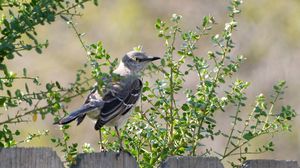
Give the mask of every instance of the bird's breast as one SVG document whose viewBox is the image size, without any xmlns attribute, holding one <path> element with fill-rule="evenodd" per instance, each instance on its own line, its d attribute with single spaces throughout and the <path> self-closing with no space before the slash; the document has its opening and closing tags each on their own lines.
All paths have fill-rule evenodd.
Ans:
<svg viewBox="0 0 300 168">
<path fill-rule="evenodd" d="M 87 115 L 89 118 L 96 120 L 98 119 L 100 114 L 100 110 L 97 108 L 93 110 L 88 112 Z"/>
</svg>

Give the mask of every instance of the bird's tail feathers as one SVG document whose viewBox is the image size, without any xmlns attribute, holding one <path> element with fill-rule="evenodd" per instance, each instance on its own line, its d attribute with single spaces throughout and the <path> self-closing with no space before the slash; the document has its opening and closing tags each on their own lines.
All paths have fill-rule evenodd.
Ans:
<svg viewBox="0 0 300 168">
<path fill-rule="evenodd" d="M 81 116 L 94 109 L 98 107 L 92 106 L 82 105 L 84 106 L 82 106 L 78 109 L 72 112 L 67 116 L 63 118 L 57 122 L 53 123 L 55 124 L 59 124 L 62 125 L 67 124 L 73 121 L 80 116 Z"/>
</svg>

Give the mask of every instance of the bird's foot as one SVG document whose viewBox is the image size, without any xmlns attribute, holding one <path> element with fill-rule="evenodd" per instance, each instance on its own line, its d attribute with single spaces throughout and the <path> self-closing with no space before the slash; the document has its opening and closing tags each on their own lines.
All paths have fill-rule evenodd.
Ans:
<svg viewBox="0 0 300 168">
<path fill-rule="evenodd" d="M 99 148 L 99 152 L 107 152 L 107 150 L 106 150 L 101 142 L 98 142 Z"/>
<path fill-rule="evenodd" d="M 120 147 L 118 153 L 116 155 L 117 160 L 119 158 L 121 154 L 122 153 L 126 153 L 130 155 L 131 155 L 129 151 L 125 150 L 123 147 Z"/>
<path fill-rule="evenodd" d="M 109 151 L 104 148 L 104 147 L 100 147 L 99 150 L 101 152 L 106 152 Z"/>
<path fill-rule="evenodd" d="M 122 146 L 120 146 L 119 149 L 119 153 L 125 151 L 124 147 Z"/>
</svg>

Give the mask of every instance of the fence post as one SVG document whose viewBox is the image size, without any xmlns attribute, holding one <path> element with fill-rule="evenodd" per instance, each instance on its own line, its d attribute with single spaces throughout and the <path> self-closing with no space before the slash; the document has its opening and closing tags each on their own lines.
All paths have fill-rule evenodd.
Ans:
<svg viewBox="0 0 300 168">
<path fill-rule="evenodd" d="M 299 168 L 297 161 L 293 161 L 277 160 L 248 160 L 243 163 L 242 168 Z"/>
<path fill-rule="evenodd" d="M 95 153 L 85 154 L 80 154 L 78 155 L 76 160 L 76 164 L 71 167 L 72 168 L 138 168 L 138 165 L 135 159 L 127 152 L 121 152 L 119 153 L 115 152 L 110 151 L 106 152 Z"/>
<path fill-rule="evenodd" d="M 224 167 L 217 157 L 201 157 L 195 156 L 191 157 L 183 156 L 172 156 L 174 157 L 169 157 L 161 164 L 160 168 L 224 168 Z"/>
<path fill-rule="evenodd" d="M 0 148 L 0 167 L 7 168 L 64 168 L 63 164 L 57 154 L 49 148 Z"/>
</svg>

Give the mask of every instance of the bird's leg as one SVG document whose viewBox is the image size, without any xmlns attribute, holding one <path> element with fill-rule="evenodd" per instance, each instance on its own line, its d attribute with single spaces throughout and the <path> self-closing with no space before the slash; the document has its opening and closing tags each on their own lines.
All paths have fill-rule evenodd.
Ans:
<svg viewBox="0 0 300 168">
<path fill-rule="evenodd" d="M 124 151 L 123 144 L 122 145 L 122 140 L 119 133 L 118 128 L 116 125 L 115 128 L 119 141 L 120 145 L 120 151 Z"/>
<path fill-rule="evenodd" d="M 99 142 L 100 152 L 105 151 L 102 141 L 102 137 L 101 128 L 99 130 Z"/>
</svg>

